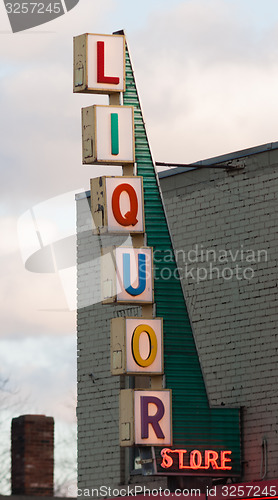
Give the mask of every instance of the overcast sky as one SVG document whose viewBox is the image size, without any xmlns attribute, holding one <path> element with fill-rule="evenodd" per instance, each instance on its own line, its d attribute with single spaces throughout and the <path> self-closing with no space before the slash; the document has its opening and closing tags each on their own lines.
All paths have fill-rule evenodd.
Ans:
<svg viewBox="0 0 278 500">
<path fill-rule="evenodd" d="M 27 402 L 21 412 L 51 414 L 59 421 L 74 422 L 74 395 L 76 391 L 76 349 L 75 316 L 65 283 L 72 283 L 72 274 L 31 272 L 26 267 L 26 261 L 36 249 L 31 236 L 35 213 L 36 228 L 43 237 L 43 245 L 51 243 L 74 233 L 74 191 L 89 189 L 89 178 L 103 174 L 120 173 L 117 168 L 107 169 L 81 165 L 80 107 L 108 101 L 106 97 L 72 94 L 72 37 L 87 32 L 108 34 L 120 29 L 125 29 L 130 49 L 153 154 L 156 161 L 187 163 L 278 140 L 278 0 L 139 0 L 80 0 L 77 6 L 64 16 L 33 29 L 13 34 L 2 2 L 0 8 L 0 105 L 1 112 L 0 131 L 1 204 L 0 209 L 1 301 L 0 376 L 9 379 Z"/>
</svg>

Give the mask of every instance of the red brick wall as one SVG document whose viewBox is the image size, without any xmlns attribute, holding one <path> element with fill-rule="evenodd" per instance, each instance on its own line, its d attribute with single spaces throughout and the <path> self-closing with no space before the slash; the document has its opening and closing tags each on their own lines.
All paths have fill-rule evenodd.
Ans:
<svg viewBox="0 0 278 500">
<path fill-rule="evenodd" d="M 12 419 L 12 495 L 21 495 L 53 496 L 53 481 L 54 459 L 54 421 L 52 417 L 47 417 L 43 415 L 25 415 Z"/>
</svg>

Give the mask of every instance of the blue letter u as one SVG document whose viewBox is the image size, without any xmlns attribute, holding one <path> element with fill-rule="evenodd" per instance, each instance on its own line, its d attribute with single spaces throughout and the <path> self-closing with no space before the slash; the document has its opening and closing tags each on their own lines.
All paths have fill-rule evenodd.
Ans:
<svg viewBox="0 0 278 500">
<path fill-rule="evenodd" d="M 130 273 L 130 253 L 123 253 L 123 282 L 124 288 L 130 295 L 135 296 L 139 295 L 145 291 L 146 285 L 146 255 L 139 253 L 138 256 L 138 284 L 137 288 L 132 287 L 131 282 Z"/>
</svg>

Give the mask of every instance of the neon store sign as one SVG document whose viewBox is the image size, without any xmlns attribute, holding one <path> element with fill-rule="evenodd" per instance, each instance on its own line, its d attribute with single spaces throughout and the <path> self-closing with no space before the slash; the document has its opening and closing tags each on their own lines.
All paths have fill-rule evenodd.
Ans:
<svg viewBox="0 0 278 500">
<path fill-rule="evenodd" d="M 218 452 L 213 450 L 206 450 L 202 452 L 196 449 L 189 452 L 184 449 L 175 449 L 163 448 L 161 452 L 162 461 L 161 463 L 161 467 L 170 472 L 173 465 L 180 470 L 189 470 L 193 471 L 202 470 L 220 470 L 224 471 L 231 470 L 231 458 L 232 451 L 228 450 Z"/>
</svg>

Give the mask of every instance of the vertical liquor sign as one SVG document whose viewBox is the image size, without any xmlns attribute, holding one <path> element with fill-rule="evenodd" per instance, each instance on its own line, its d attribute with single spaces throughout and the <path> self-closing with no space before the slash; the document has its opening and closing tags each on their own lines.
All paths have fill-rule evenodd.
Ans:
<svg viewBox="0 0 278 500">
<path fill-rule="evenodd" d="M 135 156 L 134 111 L 132 106 L 111 105 L 111 101 L 120 101 L 119 96 L 125 89 L 125 37 L 121 35 L 105 35 L 87 34 L 74 38 L 74 92 L 108 93 L 110 96 L 110 106 L 99 106 L 95 105 L 82 109 L 82 151 L 83 163 L 97 165 L 107 164 L 123 166 L 123 177 L 103 177 L 91 180 L 91 195 L 92 215 L 98 232 L 131 234 L 134 245 L 129 248 L 121 247 L 113 249 L 115 264 L 114 271 L 104 265 L 102 272 L 102 293 L 103 303 L 113 303 L 138 304 L 142 306 L 142 318 L 114 318 L 111 323 L 111 374 L 116 375 L 144 375 L 155 376 L 163 374 L 163 333 L 162 318 L 144 318 L 144 304 L 153 305 L 153 257 L 152 248 L 139 245 L 143 241 L 145 223 L 144 212 L 143 178 L 135 175 L 127 176 L 125 170 L 134 172 Z M 122 390 L 120 394 L 120 446 L 143 445 L 164 447 L 172 445 L 171 398 L 171 391 L 166 389 L 152 390 Z M 119 98 L 111 98 L 112 93 Z"/>
<path fill-rule="evenodd" d="M 174 258 L 169 260 L 173 250 L 145 128 L 128 51 L 123 34 L 111 35 L 84 34 L 74 39 L 74 92 L 105 93 L 110 95 L 110 106 L 91 106 L 82 110 L 82 147 L 84 164 L 103 165 L 123 165 L 123 177 L 102 177 L 91 181 L 92 216 L 99 233 L 131 234 L 134 246 L 129 248 L 120 247 L 114 249 L 115 270 L 102 275 L 103 303 L 118 303 L 141 304 L 143 318 L 114 318 L 111 323 L 111 374 L 116 375 L 148 375 L 153 380 L 164 373 L 167 389 L 146 390 L 138 389 L 122 390 L 120 396 L 120 446 L 156 446 L 156 474 L 235 477 L 240 475 L 240 410 L 233 408 L 210 408 L 199 360 Z M 153 279 L 153 252 L 160 257 L 156 259 L 157 280 Z M 153 317 L 148 308 L 155 301 L 157 317 Z M 163 274 L 166 265 L 168 273 L 166 280 Z M 136 161 L 138 176 L 133 175 Z M 123 93 L 123 105 L 120 105 L 120 93 Z M 144 246 L 144 232 L 149 246 Z M 172 422 L 172 397 L 173 401 L 173 427 Z"/>
</svg>

